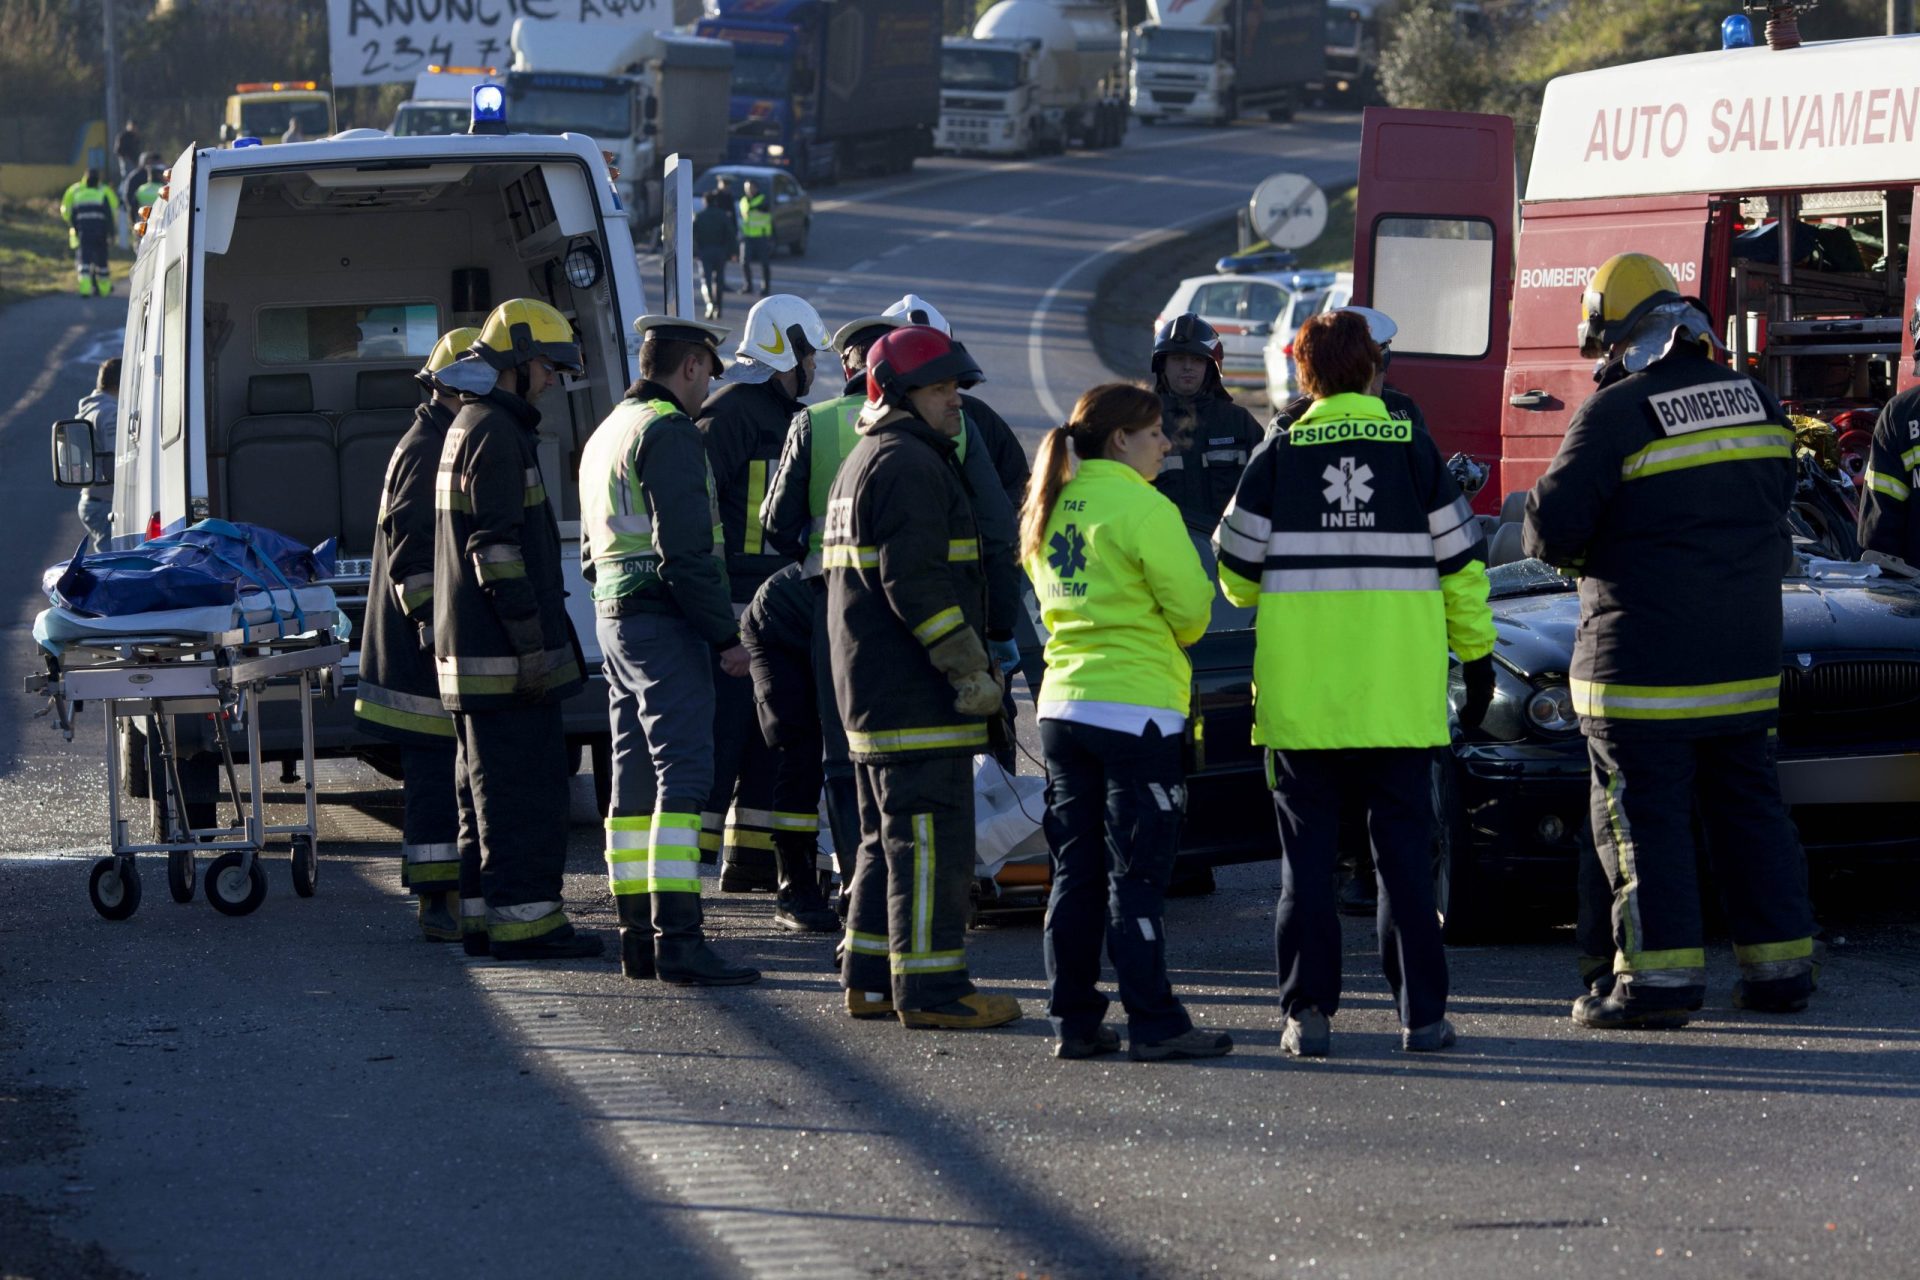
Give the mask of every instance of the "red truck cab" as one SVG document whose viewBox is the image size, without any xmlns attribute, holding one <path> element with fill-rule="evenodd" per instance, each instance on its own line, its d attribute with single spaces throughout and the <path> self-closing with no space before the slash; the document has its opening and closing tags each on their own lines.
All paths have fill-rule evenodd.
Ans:
<svg viewBox="0 0 1920 1280">
<path fill-rule="evenodd" d="M 1443 452 L 1463 451 L 1499 464 L 1478 505 L 1492 512 L 1504 493 L 1527 490 L 1551 462 L 1572 415 L 1592 388 L 1593 363 L 1579 357 L 1577 332 L 1581 294 L 1597 267 L 1616 252 L 1646 252 L 1667 262 L 1683 292 L 1700 297 L 1735 362 L 1766 381 L 1794 413 L 1835 423 L 1842 449 L 1865 453 L 1861 427 L 1894 392 L 1914 384 L 1906 326 L 1920 288 L 1920 246 L 1910 234 L 1920 149 L 1920 35 L 1704 52 L 1560 77 L 1547 84 L 1525 196 L 1516 204 L 1512 121 L 1502 116 L 1369 108 L 1364 117 L 1356 222 L 1354 301 L 1386 310 L 1399 325 L 1389 380 L 1420 402 Z M 1784 204 L 1791 229 L 1783 256 L 1778 218 Z"/>
</svg>

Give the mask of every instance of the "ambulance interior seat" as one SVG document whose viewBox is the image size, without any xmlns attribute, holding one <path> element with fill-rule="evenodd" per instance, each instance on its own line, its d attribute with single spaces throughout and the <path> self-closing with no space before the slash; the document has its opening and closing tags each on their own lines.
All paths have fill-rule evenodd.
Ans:
<svg viewBox="0 0 1920 1280">
<path fill-rule="evenodd" d="M 1518 523 L 1500 523 L 1490 538 L 1488 548 L 1488 568 L 1526 559 L 1523 547 L 1522 525 Z"/>
<path fill-rule="evenodd" d="M 410 369 L 361 370 L 356 376 L 355 409 L 342 416 L 338 428 L 339 539 L 342 555 L 365 556 L 371 549 L 386 466 L 398 441 L 412 425 L 415 409 L 422 399 L 422 389 Z"/>
<path fill-rule="evenodd" d="M 248 380 L 247 415 L 232 424 L 227 433 L 226 474 L 227 514 L 231 520 L 258 524 L 312 545 L 336 534 L 339 515 L 337 465 L 332 422 L 314 410 L 311 378 L 305 373 L 255 375 Z"/>
</svg>

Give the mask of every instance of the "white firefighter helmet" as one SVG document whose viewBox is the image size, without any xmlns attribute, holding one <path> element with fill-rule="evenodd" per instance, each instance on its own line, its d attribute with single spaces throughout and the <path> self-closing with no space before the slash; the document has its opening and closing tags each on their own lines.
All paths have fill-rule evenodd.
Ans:
<svg viewBox="0 0 1920 1280">
<path fill-rule="evenodd" d="M 815 308 L 797 295 L 777 294 L 760 299 L 750 310 L 734 355 L 735 367 L 729 376 L 748 374 L 736 380 L 753 382 L 764 381 L 764 377 L 755 377 L 739 366 L 750 364 L 763 367 L 768 373 L 794 370 L 809 352 L 831 350 L 831 338 Z"/>
<path fill-rule="evenodd" d="M 953 329 L 943 315 L 928 302 L 911 292 L 886 309 L 884 315 L 895 318 L 900 325 L 922 325 L 934 328 L 951 338 Z"/>
</svg>

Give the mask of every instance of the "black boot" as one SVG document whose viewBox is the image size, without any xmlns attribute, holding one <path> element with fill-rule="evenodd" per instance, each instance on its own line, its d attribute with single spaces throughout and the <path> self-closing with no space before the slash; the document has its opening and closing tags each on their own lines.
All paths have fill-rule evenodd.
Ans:
<svg viewBox="0 0 1920 1280">
<path fill-rule="evenodd" d="M 530 939 L 508 941 L 494 940 L 490 943 L 493 959 L 507 961 L 541 961 L 591 958 L 603 954 L 604 942 L 598 935 L 576 931 L 569 922 L 554 930 Z"/>
<path fill-rule="evenodd" d="M 703 934 L 701 896 L 696 892 L 658 892 L 653 895 L 653 922 L 657 935 L 655 942 L 656 972 L 659 979 L 670 984 L 702 986 L 744 985 L 757 981 L 761 975 L 757 969 L 728 964 L 707 945 Z"/>
<path fill-rule="evenodd" d="M 815 865 L 817 838 L 813 833 L 778 832 L 773 836 L 779 881 L 773 921 L 779 927 L 799 932 L 836 933 L 840 927 L 839 917 L 829 906 L 820 890 Z"/>
<path fill-rule="evenodd" d="M 729 893 L 760 892 L 776 891 L 779 883 L 775 854 L 767 850 L 728 845 L 723 847 L 720 880 L 721 891 Z"/>
<path fill-rule="evenodd" d="M 648 894 L 621 894 L 614 897 L 620 928 L 621 960 L 623 976 L 630 979 L 653 979 L 656 974 L 652 917 L 652 896 Z"/>
</svg>

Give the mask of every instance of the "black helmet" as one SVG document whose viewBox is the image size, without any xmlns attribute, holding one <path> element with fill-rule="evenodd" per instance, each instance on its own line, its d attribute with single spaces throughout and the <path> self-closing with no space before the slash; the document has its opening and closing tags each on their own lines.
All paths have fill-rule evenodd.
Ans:
<svg viewBox="0 0 1920 1280">
<path fill-rule="evenodd" d="M 1210 360 L 1218 368 L 1223 358 L 1224 348 L 1217 331 L 1207 322 L 1195 313 L 1185 312 L 1165 323 L 1157 332 L 1153 349 L 1152 368 L 1155 373 L 1161 372 L 1166 354 L 1177 352 L 1190 354 Z"/>
</svg>

